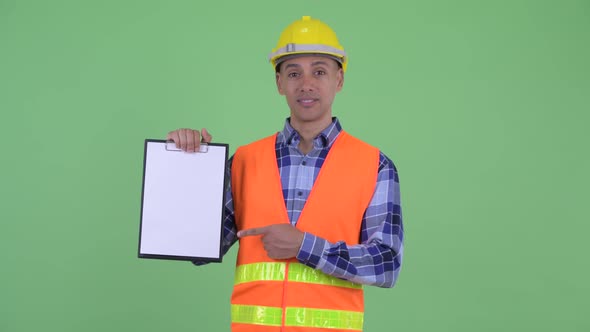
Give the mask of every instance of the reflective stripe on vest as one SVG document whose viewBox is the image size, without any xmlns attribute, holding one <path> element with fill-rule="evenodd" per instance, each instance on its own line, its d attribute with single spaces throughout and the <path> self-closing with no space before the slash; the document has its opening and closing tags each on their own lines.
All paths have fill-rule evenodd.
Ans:
<svg viewBox="0 0 590 332">
<path fill-rule="evenodd" d="M 284 281 L 285 277 L 286 263 L 282 262 L 263 262 L 261 263 L 256 263 L 240 265 L 236 267 L 235 280 L 235 284 L 258 281 Z M 363 287 L 359 284 L 330 276 L 300 263 L 290 263 L 288 277 L 288 281 L 310 283 L 358 289 Z"/>
<path fill-rule="evenodd" d="M 321 328 L 346 329 L 353 330 L 362 330 L 363 324 L 363 313 L 359 312 L 335 310 L 304 308 L 286 307 L 285 326 Z M 231 309 L 231 319 L 233 323 L 239 323 L 272 326 L 281 326 L 282 312 L 281 308 L 274 307 L 243 305 L 232 304 Z"/>
</svg>

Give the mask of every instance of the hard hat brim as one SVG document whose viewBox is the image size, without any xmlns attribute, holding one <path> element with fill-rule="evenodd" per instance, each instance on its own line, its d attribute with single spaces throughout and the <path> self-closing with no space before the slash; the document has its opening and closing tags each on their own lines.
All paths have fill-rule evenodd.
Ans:
<svg viewBox="0 0 590 332">
<path fill-rule="evenodd" d="M 282 62 L 296 58 L 308 56 L 317 56 L 329 58 L 334 60 L 341 66 L 343 65 L 344 59 L 341 57 L 330 54 L 322 53 L 296 53 L 292 54 L 288 54 L 280 57 L 274 60 L 275 67 L 278 67 Z"/>
</svg>

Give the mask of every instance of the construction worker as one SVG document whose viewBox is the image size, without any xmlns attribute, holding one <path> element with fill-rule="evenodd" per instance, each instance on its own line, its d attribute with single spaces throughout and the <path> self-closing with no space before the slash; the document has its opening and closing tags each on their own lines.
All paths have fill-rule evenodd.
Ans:
<svg viewBox="0 0 590 332">
<path fill-rule="evenodd" d="M 333 30 L 320 20 L 305 16 L 286 27 L 269 57 L 276 74 L 277 91 L 286 98 L 290 113 L 282 131 L 239 148 L 229 162 L 230 185 L 226 197 L 223 243 L 223 253 L 238 240 L 239 246 L 231 305 L 231 331 L 362 331 L 364 304 L 362 285 L 393 287 L 400 271 L 403 248 L 403 233 L 398 176 L 393 162 L 379 150 L 346 133 L 332 113 L 332 101 L 343 86 L 348 59 Z M 207 130 L 179 129 L 169 133 L 167 139 L 173 140 L 179 148 L 189 152 L 198 152 L 200 142 L 210 142 L 212 138 Z"/>
</svg>

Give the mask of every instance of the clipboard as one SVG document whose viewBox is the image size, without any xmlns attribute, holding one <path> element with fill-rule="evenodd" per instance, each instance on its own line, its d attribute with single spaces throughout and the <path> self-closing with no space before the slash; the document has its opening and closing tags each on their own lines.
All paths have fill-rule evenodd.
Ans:
<svg viewBox="0 0 590 332">
<path fill-rule="evenodd" d="M 229 144 L 213 143 L 202 143 L 200 151 L 195 153 L 187 153 L 176 148 L 174 143 L 158 139 L 145 139 L 144 156 L 138 258 L 182 260 L 209 262 L 221 262 L 222 258 L 221 246 L 225 199 L 226 180 L 226 172 Z"/>
</svg>

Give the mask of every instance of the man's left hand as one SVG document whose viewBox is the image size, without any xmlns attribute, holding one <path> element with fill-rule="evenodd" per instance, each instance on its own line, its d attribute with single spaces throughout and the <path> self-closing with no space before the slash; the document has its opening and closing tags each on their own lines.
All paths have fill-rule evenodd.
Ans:
<svg viewBox="0 0 590 332">
<path fill-rule="evenodd" d="M 243 230 L 238 232 L 238 237 L 253 236 L 262 235 L 261 239 L 268 256 L 273 259 L 288 259 L 296 256 L 298 252 L 305 234 L 290 224 L 274 224 L 268 226 Z"/>
</svg>

